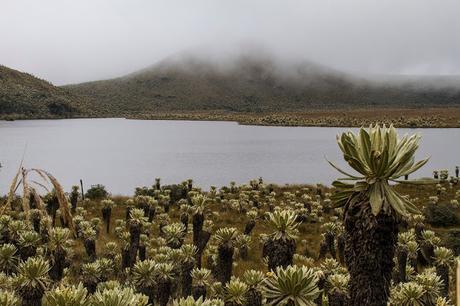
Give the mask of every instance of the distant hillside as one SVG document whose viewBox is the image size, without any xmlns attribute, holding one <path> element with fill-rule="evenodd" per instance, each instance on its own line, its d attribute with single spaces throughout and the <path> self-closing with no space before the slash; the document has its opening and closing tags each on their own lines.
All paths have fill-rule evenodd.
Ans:
<svg viewBox="0 0 460 306">
<path fill-rule="evenodd" d="M 239 56 L 232 61 L 222 62 L 210 60 L 195 56 L 186 56 L 171 58 L 143 70 L 120 78 L 65 86 L 70 92 L 90 99 L 95 107 L 121 114 L 168 112 L 205 111 L 257 112 L 299 111 L 329 108 L 350 108 L 376 106 L 389 107 L 415 107 L 460 106 L 460 83 L 458 78 L 439 79 L 436 86 L 431 86 L 429 80 L 405 78 L 401 82 L 384 78 L 377 80 L 362 79 L 311 63 L 282 63 L 266 56 L 253 55 Z"/>
<path fill-rule="evenodd" d="M 29 74 L 5 67 L 0 65 L 0 118 L 4 119 L 7 118 L 15 119 L 22 118 L 65 118 L 79 116 L 88 116 L 90 105 L 84 102 L 84 98 L 78 97 L 64 89 L 56 87 L 50 83 L 35 77 Z"/>
</svg>

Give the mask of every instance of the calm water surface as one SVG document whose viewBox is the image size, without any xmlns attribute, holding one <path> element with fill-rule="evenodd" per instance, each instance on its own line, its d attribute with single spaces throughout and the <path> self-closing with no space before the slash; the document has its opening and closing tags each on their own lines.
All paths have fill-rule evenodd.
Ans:
<svg viewBox="0 0 460 306">
<path fill-rule="evenodd" d="M 267 182 L 280 183 L 319 183 L 330 184 L 337 174 L 325 161 L 325 156 L 343 166 L 335 136 L 346 128 L 281 127 L 242 126 L 232 122 L 164 121 L 149 121 L 118 119 L 76 119 L 70 120 L 0 121 L 0 194 L 6 193 L 10 182 L 16 171 L 25 150 L 24 164 L 28 168 L 34 167 L 49 170 L 68 189 L 83 179 L 85 186 L 100 183 L 105 185 L 112 194 L 132 194 L 136 186 L 152 185 L 156 176 L 162 178 L 163 183 L 177 183 L 192 177 L 196 184 L 204 188 L 225 185 L 232 181 L 244 183 L 261 175 Z M 418 157 L 432 156 L 427 166 L 418 172 L 416 176 L 429 176 L 433 169 L 448 168 L 453 172 L 454 166 L 460 164 L 460 129 L 401 129 L 399 133 L 418 132 L 423 135 Z"/>
</svg>

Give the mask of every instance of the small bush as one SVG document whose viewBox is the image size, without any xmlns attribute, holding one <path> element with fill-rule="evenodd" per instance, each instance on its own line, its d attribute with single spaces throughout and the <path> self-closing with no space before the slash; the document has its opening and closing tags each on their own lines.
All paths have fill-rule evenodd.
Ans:
<svg viewBox="0 0 460 306">
<path fill-rule="evenodd" d="M 185 186 L 181 184 L 174 184 L 172 185 L 167 185 L 163 187 L 163 190 L 170 190 L 170 197 L 172 202 L 176 202 L 180 200 L 181 199 L 185 199 L 187 196 L 188 188 Z"/>
<path fill-rule="evenodd" d="M 425 209 L 425 213 L 426 221 L 433 226 L 444 227 L 452 226 L 460 224 L 460 220 L 454 208 L 449 204 L 433 204 L 429 203 Z"/>
<path fill-rule="evenodd" d="M 451 229 L 453 230 L 449 230 L 448 235 L 447 233 L 446 246 L 449 248 L 453 250 L 456 256 L 460 255 L 460 229 Z"/>
<path fill-rule="evenodd" d="M 137 196 L 147 196 L 154 197 L 155 195 L 155 190 L 154 188 L 150 188 L 145 186 L 141 187 L 136 187 L 134 195 Z"/>
<path fill-rule="evenodd" d="M 104 185 L 98 184 L 96 185 L 91 185 L 91 188 L 86 191 L 85 197 L 90 199 L 93 200 L 98 200 L 106 198 L 108 196 L 108 192 L 106 190 Z"/>
</svg>

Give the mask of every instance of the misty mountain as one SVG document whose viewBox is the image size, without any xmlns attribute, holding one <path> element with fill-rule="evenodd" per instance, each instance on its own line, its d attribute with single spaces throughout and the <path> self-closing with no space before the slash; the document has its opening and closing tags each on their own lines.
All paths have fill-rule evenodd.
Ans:
<svg viewBox="0 0 460 306">
<path fill-rule="evenodd" d="M 258 112 L 302 111 L 314 108 L 340 108 L 377 106 L 388 107 L 412 107 L 460 105 L 460 83 L 458 78 L 445 77 L 435 83 L 430 79 L 421 80 L 417 78 L 402 77 L 398 80 L 389 77 L 369 78 L 361 78 L 310 62 L 282 62 L 264 54 L 250 54 L 237 57 L 231 60 L 219 60 L 190 55 L 171 57 L 143 70 L 118 78 L 107 80 L 64 86 L 66 90 L 91 100 L 95 108 L 119 114 L 133 114 L 141 112 L 206 111 Z"/>
<path fill-rule="evenodd" d="M 87 114 L 88 106 L 81 97 L 78 97 L 64 89 L 54 86 L 50 83 L 28 74 L 12 69 L 0 65 L 0 118 L 62 118 L 73 117 L 83 115 L 83 113 Z"/>
</svg>

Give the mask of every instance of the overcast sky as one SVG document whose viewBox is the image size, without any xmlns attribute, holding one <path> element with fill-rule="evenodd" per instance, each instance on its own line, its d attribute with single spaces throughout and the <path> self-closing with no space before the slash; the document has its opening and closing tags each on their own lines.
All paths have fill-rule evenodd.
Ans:
<svg viewBox="0 0 460 306">
<path fill-rule="evenodd" d="M 339 0 L 335 1 L 247 0 L 210 1 L 192 0 L 177 1 L 173 0 L 0 0 L 0 64 L 31 73 L 59 85 L 115 77 L 143 68 L 169 56 L 191 50 L 211 50 L 216 53 L 233 51 L 252 45 L 262 46 L 280 57 L 298 60 L 307 59 L 350 72 L 388 74 L 460 74 L 460 0 Z"/>
</svg>

